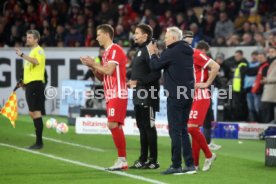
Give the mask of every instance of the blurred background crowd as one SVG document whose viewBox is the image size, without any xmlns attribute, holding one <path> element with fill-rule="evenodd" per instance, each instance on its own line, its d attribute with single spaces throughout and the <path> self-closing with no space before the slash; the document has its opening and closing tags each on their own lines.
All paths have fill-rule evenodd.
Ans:
<svg viewBox="0 0 276 184">
<path fill-rule="evenodd" d="M 132 37 L 135 26 L 140 23 L 148 23 L 154 30 L 154 38 L 162 40 L 167 27 L 175 25 L 184 30 L 191 30 L 195 35 L 193 46 L 200 40 L 208 41 L 213 46 L 252 46 L 257 45 L 263 47 L 267 45 L 276 45 L 276 34 L 272 32 L 276 27 L 276 9 L 274 0 L 195 0 L 191 1 L 175 0 L 4 0 L 0 2 L 0 46 L 6 46 L 10 47 L 23 45 L 25 37 L 25 31 L 28 29 L 38 29 L 42 34 L 41 44 L 44 46 L 57 47 L 77 47 L 81 46 L 86 47 L 97 46 L 95 31 L 97 25 L 104 23 L 111 24 L 115 29 L 115 33 L 114 41 L 123 46 L 128 47 L 132 45 Z M 268 43 L 266 43 L 265 38 L 267 39 Z"/>
</svg>

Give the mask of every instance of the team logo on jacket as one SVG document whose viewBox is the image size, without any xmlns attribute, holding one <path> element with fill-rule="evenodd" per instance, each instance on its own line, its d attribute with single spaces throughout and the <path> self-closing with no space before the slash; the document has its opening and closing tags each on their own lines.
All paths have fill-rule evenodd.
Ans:
<svg viewBox="0 0 276 184">
<path fill-rule="evenodd" d="M 138 51 L 137 55 L 138 57 L 141 56 L 141 51 Z"/>
</svg>

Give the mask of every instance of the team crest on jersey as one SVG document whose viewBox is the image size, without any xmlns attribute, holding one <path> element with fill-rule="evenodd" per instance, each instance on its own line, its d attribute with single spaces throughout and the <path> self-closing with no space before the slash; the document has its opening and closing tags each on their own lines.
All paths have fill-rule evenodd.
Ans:
<svg viewBox="0 0 276 184">
<path fill-rule="evenodd" d="M 141 49 L 137 54 L 138 57 L 141 56 Z"/>
</svg>

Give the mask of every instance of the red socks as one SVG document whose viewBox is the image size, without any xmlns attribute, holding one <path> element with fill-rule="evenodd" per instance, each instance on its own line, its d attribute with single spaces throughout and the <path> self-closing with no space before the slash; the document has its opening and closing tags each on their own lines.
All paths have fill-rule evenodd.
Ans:
<svg viewBox="0 0 276 184">
<path fill-rule="evenodd" d="M 209 148 L 205 138 L 203 134 L 200 131 L 199 127 L 189 127 L 188 130 L 190 134 L 192 137 L 192 149 L 194 161 L 195 166 L 197 166 L 199 165 L 199 161 L 200 149 L 202 149 L 204 153 L 206 158 L 210 158 L 212 157 L 212 153 Z"/>
<path fill-rule="evenodd" d="M 114 143 L 116 146 L 118 153 L 118 157 L 126 157 L 126 143 L 124 133 L 122 128 L 117 127 L 112 129 L 111 130 L 111 131 Z"/>
</svg>

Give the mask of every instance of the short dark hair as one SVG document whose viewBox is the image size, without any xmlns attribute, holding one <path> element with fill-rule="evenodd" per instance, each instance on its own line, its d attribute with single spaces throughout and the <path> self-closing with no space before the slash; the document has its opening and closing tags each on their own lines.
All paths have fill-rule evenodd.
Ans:
<svg viewBox="0 0 276 184">
<path fill-rule="evenodd" d="M 147 34 L 148 36 L 147 41 L 150 41 L 151 40 L 153 35 L 153 31 L 151 27 L 152 26 L 150 26 L 147 24 L 140 24 L 135 27 L 138 28 L 142 31 L 143 34 Z"/>
<path fill-rule="evenodd" d="M 25 33 L 30 34 L 32 34 L 34 38 L 38 40 L 39 42 L 40 38 L 40 34 L 39 31 L 35 30 L 29 30 Z"/>
<path fill-rule="evenodd" d="M 270 46 L 269 49 L 273 49 L 276 50 L 276 46 Z"/>
<path fill-rule="evenodd" d="M 207 51 L 208 51 L 210 47 L 208 43 L 202 40 L 200 41 L 199 41 L 196 47 L 196 49 L 202 50 L 203 49 Z"/>
<path fill-rule="evenodd" d="M 240 53 L 238 54 L 243 55 L 243 51 L 242 50 L 239 50 L 235 51 L 235 53 Z"/>
<path fill-rule="evenodd" d="M 104 33 L 108 33 L 111 39 L 113 39 L 114 35 L 114 30 L 112 26 L 108 24 L 104 24 L 97 26 L 97 30 L 96 28 L 97 31 L 100 30 L 104 32 Z"/>
<path fill-rule="evenodd" d="M 183 38 L 189 37 L 192 38 L 194 37 L 194 35 L 192 31 L 185 30 L 184 32 L 183 30 Z"/>
</svg>

